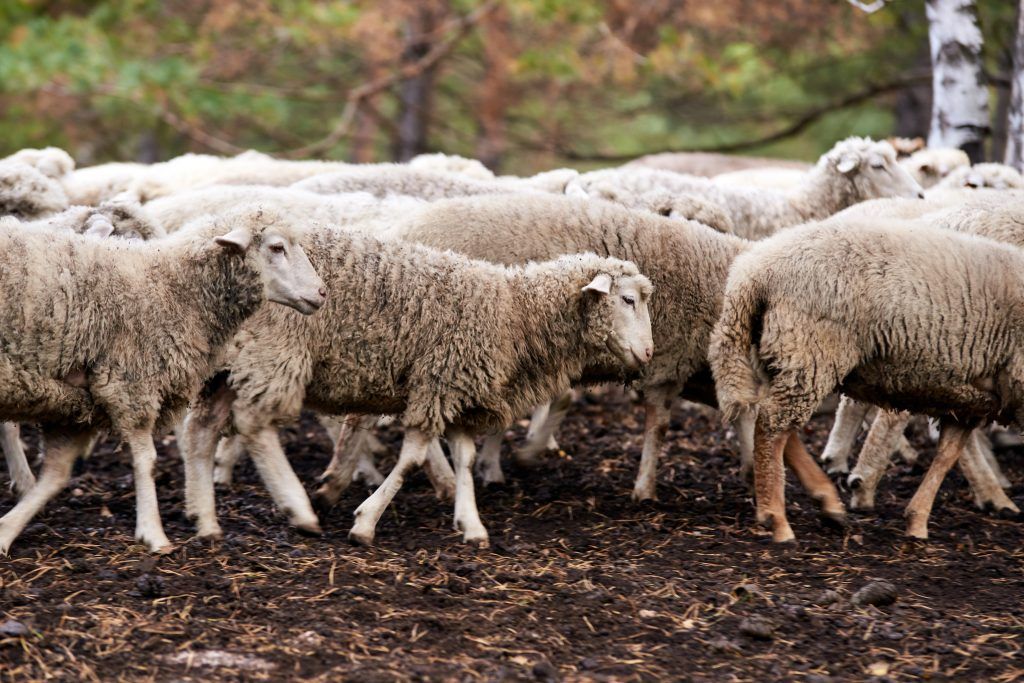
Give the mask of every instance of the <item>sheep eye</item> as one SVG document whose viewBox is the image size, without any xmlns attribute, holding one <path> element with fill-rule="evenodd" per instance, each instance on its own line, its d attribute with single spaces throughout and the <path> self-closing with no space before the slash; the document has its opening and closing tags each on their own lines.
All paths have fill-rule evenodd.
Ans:
<svg viewBox="0 0 1024 683">
<path fill-rule="evenodd" d="M 631 295 L 622 295 L 622 300 L 625 304 L 631 307 L 635 307 L 635 298 Z"/>
<path fill-rule="evenodd" d="M 278 254 L 284 254 L 286 250 L 285 249 L 284 245 L 278 244 L 274 244 L 269 246 L 269 250 L 273 253 Z"/>
<path fill-rule="evenodd" d="M 672 209 L 668 207 L 666 207 L 661 209 L 658 212 L 661 216 L 668 217 L 672 214 Z"/>
<path fill-rule="evenodd" d="M 884 168 L 885 164 L 881 162 L 873 162 L 870 166 L 874 169 L 880 169 Z"/>
</svg>

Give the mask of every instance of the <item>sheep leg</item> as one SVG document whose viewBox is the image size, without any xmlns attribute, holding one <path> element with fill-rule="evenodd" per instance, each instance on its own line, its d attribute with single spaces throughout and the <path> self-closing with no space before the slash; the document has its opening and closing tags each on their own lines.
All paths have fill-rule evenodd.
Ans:
<svg viewBox="0 0 1024 683">
<path fill-rule="evenodd" d="M 828 520 L 843 525 L 846 520 L 846 510 L 833 483 L 808 452 L 800 440 L 796 431 L 791 431 L 784 447 L 784 460 L 786 465 L 795 472 L 803 487 L 820 506 L 822 516 Z"/>
<path fill-rule="evenodd" d="M 445 456 L 438 439 L 433 439 L 428 448 L 424 469 L 434 489 L 437 499 L 443 501 L 455 500 L 457 493 L 457 478 Z"/>
<path fill-rule="evenodd" d="M 675 397 L 678 393 L 678 386 L 665 389 L 658 388 L 648 391 L 645 397 L 645 410 L 646 414 L 644 440 L 640 463 L 632 494 L 633 501 L 656 500 L 656 481 L 658 461 L 664 448 L 666 434 Z"/>
<path fill-rule="evenodd" d="M 545 419 L 539 423 L 535 430 L 532 438 L 528 435 L 526 444 L 514 453 L 515 462 L 522 466 L 535 466 L 538 461 L 538 455 L 549 447 L 554 440 L 554 434 L 566 416 L 571 405 L 573 395 L 571 390 L 567 390 L 550 403 Z"/>
<path fill-rule="evenodd" d="M 983 432 L 979 430 L 978 437 L 980 450 L 990 469 L 997 480 L 1001 488 L 1005 489 L 1009 488 L 1011 484 L 1004 474 L 1000 465 L 994 454 L 991 439 Z"/>
<path fill-rule="evenodd" d="M 868 410 L 868 405 L 843 395 L 840 400 L 835 416 L 835 420 L 820 460 L 829 475 L 849 472 L 848 460 L 858 431 Z"/>
<path fill-rule="evenodd" d="M 363 448 L 359 449 L 353 476 L 353 480 L 362 480 L 367 486 L 374 487 L 378 486 L 383 482 L 384 477 L 377 468 L 374 459 L 375 448 L 374 442 L 384 448 L 382 444 L 371 434 L 365 434 L 363 440 Z"/>
<path fill-rule="evenodd" d="M 915 464 L 918 460 L 919 454 L 916 448 L 911 445 L 904 434 L 900 434 L 897 445 L 894 451 L 906 464 L 911 465 Z"/>
<path fill-rule="evenodd" d="M 485 438 L 477 462 L 476 469 L 485 485 L 499 485 L 505 483 L 505 478 L 501 467 L 500 456 L 501 445 L 504 435 L 502 431 L 494 434 L 488 434 Z M 539 405 L 534 415 L 540 410 Z"/>
<path fill-rule="evenodd" d="M 136 525 L 135 538 L 147 546 L 152 553 L 167 553 L 173 548 L 164 532 L 159 510 L 158 501 L 153 473 L 157 455 L 152 435 L 152 423 L 143 428 L 128 430 L 123 435 L 131 450 L 136 494 Z"/>
<path fill-rule="evenodd" d="M 263 426 L 254 434 L 241 432 L 243 442 L 275 503 L 289 518 L 289 523 L 301 532 L 317 536 L 322 533 L 318 518 L 314 512 L 304 488 L 292 469 L 281 447 L 277 428 L 270 426 Z"/>
<path fill-rule="evenodd" d="M 472 476 L 472 467 L 475 456 L 475 445 L 471 436 L 462 432 L 450 432 L 448 436 L 449 443 L 452 447 L 456 481 L 454 523 L 454 529 L 463 531 L 463 541 L 483 547 L 488 547 L 488 533 L 480 518 L 476 503 L 474 484 Z"/>
<path fill-rule="evenodd" d="M 382 484 L 354 511 L 355 521 L 349 533 L 350 541 L 363 545 L 371 545 L 374 539 L 376 526 L 382 514 L 403 484 L 406 473 L 413 467 L 421 466 L 425 460 L 432 436 L 415 429 L 407 429 L 397 463 Z"/>
<path fill-rule="evenodd" d="M 221 538 L 223 534 L 217 519 L 215 506 L 214 473 L 215 451 L 219 451 L 218 430 L 212 428 L 197 418 L 195 413 L 190 413 L 185 420 L 182 440 L 185 471 L 185 485 L 186 517 L 196 522 L 197 535 L 201 538 Z"/>
<path fill-rule="evenodd" d="M 85 431 L 72 433 L 45 431 L 44 438 L 47 448 L 47 454 L 38 480 L 9 512 L 0 519 L 0 554 L 6 554 L 14 541 L 29 523 L 53 497 L 63 490 L 70 478 L 73 464 L 76 458 L 83 450 L 88 442 L 90 431 Z"/>
<path fill-rule="evenodd" d="M 314 496 L 317 506 L 322 509 L 328 509 L 336 505 L 341 495 L 352 482 L 358 458 L 353 448 L 353 443 L 357 426 L 361 427 L 367 418 L 350 415 L 339 421 L 333 420 L 325 424 L 334 444 L 332 458 L 328 466 L 318 479 L 321 483 Z M 339 428 L 335 433 L 330 425 L 335 425 Z"/>
<path fill-rule="evenodd" d="M 558 450 L 560 447 L 554 435 L 567 413 L 572 397 L 571 389 L 552 402 L 538 405 L 532 414 L 526 436 L 528 448 L 539 448 L 538 452 L 542 450 Z M 562 402 L 567 396 L 566 409 L 559 414 L 552 416 L 552 410 L 554 404 Z M 539 442 L 544 432 L 549 434 L 547 442 L 541 447 Z"/>
<path fill-rule="evenodd" d="M 743 412 L 731 423 L 739 444 L 741 462 L 740 467 L 740 475 L 752 488 L 753 484 L 754 444 L 754 433 L 756 414 L 752 412 Z"/>
<path fill-rule="evenodd" d="M 213 480 L 215 484 L 230 486 L 233 481 L 233 474 L 237 463 L 245 453 L 240 439 L 236 434 L 219 440 L 214 457 L 214 469 Z"/>
<path fill-rule="evenodd" d="M 786 517 L 785 508 L 785 482 L 784 453 L 791 431 L 785 431 L 780 433 L 769 430 L 765 413 L 761 411 L 756 418 L 754 441 L 754 458 L 756 517 L 758 523 L 772 529 L 774 542 L 786 542 L 793 541 L 795 537 Z"/>
<path fill-rule="evenodd" d="M 941 428 L 937 454 L 905 511 L 907 522 L 906 536 L 922 539 L 928 539 L 928 519 L 938 491 L 947 473 L 960 457 L 970 437 L 971 429 L 952 423 L 944 423 Z"/>
<path fill-rule="evenodd" d="M 879 410 L 872 423 L 855 467 L 847 479 L 847 484 L 853 492 L 851 496 L 851 508 L 862 510 L 874 509 L 877 486 L 889 465 L 891 456 L 909 420 L 908 413 Z"/>
<path fill-rule="evenodd" d="M 981 430 L 974 430 L 958 463 L 971 488 L 974 502 L 979 509 L 991 509 L 995 511 L 1008 510 L 1018 514 L 1019 509 L 1006 495 L 985 456 L 985 445 Z"/>
<path fill-rule="evenodd" d="M 23 496 L 35 483 L 35 478 L 28 463 L 20 437 L 20 426 L 16 423 L 5 422 L 0 425 L 0 446 L 3 450 L 11 480 L 11 487 L 19 496 Z"/>
</svg>

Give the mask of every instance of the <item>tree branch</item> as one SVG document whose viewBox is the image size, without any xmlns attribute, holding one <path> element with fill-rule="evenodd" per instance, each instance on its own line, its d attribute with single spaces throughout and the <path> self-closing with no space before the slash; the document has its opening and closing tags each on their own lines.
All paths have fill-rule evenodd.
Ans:
<svg viewBox="0 0 1024 683">
<path fill-rule="evenodd" d="M 772 133 L 753 139 L 700 147 L 665 149 L 627 153 L 589 153 L 567 148 L 537 146 L 537 150 L 554 152 L 569 160 L 578 161 L 594 161 L 625 162 L 644 155 L 665 152 L 713 152 L 720 153 L 744 151 L 791 137 L 798 134 L 827 114 L 867 101 L 875 97 L 915 85 L 930 83 L 931 76 L 922 74 L 887 83 L 874 85 L 807 112 L 788 125 Z"/>
<path fill-rule="evenodd" d="M 392 86 L 398 82 L 415 76 L 430 68 L 452 51 L 461 39 L 465 37 L 476 24 L 499 5 L 500 0 L 490 0 L 475 10 L 451 23 L 446 32 L 451 31 L 449 37 L 437 43 L 420 60 L 402 67 L 392 74 L 362 85 L 350 91 L 346 99 L 346 104 L 333 129 L 322 139 L 292 150 L 274 155 L 285 158 L 301 158 L 311 156 L 328 149 L 349 134 L 349 130 L 362 101 Z"/>
</svg>

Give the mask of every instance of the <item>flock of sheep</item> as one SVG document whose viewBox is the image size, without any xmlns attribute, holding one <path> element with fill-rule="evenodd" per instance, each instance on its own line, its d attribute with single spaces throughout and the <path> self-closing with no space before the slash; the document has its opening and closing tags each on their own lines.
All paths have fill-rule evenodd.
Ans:
<svg viewBox="0 0 1024 683">
<path fill-rule="evenodd" d="M 352 540 L 371 544 L 378 521 L 412 467 L 424 466 L 440 498 L 454 498 L 454 523 L 467 542 L 488 543 L 475 501 L 474 468 L 485 483 L 503 482 L 499 451 L 507 425 L 532 411 L 531 427 L 516 460 L 527 463 L 552 446 L 576 385 L 631 381 L 647 407 L 644 444 L 633 497 L 651 500 L 670 415 L 677 396 L 721 409 L 736 431 L 743 472 L 754 479 L 757 517 L 779 542 L 794 538 L 784 513 L 784 465 L 792 468 L 827 518 L 842 523 L 846 511 L 834 484 L 797 438 L 797 430 L 831 394 L 842 396 L 823 461 L 832 473 L 846 471 L 856 432 L 867 421 L 871 428 L 850 479 L 854 507 L 869 507 L 892 453 L 915 458 L 902 433 L 914 413 L 938 420 L 939 451 L 907 510 L 909 535 L 926 538 L 928 514 L 947 470 L 959 461 L 979 505 L 1016 511 L 986 435 L 991 423 L 1020 427 L 1024 413 L 1024 178 L 1010 167 L 970 163 L 958 150 L 923 149 L 900 159 L 891 143 L 852 138 L 839 142 L 813 166 L 696 155 L 660 155 L 600 171 L 555 170 L 529 177 L 496 176 L 478 162 L 450 155 L 423 155 L 404 165 L 278 160 L 252 151 L 232 158 L 190 154 L 153 165 L 114 163 L 81 169 L 60 149 L 23 150 L 0 161 L 0 287 L 11 294 L 0 303 L 0 441 L 19 502 L 0 519 L 0 552 L 6 552 L 31 519 L 67 484 L 73 463 L 109 431 L 131 448 L 136 491 L 136 538 L 156 552 L 172 547 L 162 528 L 154 479 L 154 433 L 174 429 L 185 468 L 186 511 L 202 537 L 219 537 L 214 483 L 230 484 L 234 462 L 248 452 L 276 504 L 300 530 L 319 533 L 319 519 L 280 445 L 277 431 L 307 409 L 317 413 L 336 446 L 315 497 L 331 505 L 355 479 L 377 487 L 355 512 Z M 406 433 L 396 465 L 385 478 L 376 469 L 374 426 L 383 415 L 396 417 Z M 19 423 L 38 424 L 46 450 L 36 479 L 19 438 Z M 474 439 L 485 437 L 479 459 Z"/>
</svg>

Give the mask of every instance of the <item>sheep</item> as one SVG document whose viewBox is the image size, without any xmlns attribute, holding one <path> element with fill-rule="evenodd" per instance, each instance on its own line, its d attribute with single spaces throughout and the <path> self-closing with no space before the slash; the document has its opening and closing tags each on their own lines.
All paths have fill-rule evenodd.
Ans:
<svg viewBox="0 0 1024 683">
<path fill-rule="evenodd" d="M 662 188 L 657 188 L 638 193 L 625 190 L 615 182 L 597 182 L 589 184 L 585 191 L 577 185 L 570 185 L 566 195 L 584 198 L 596 198 L 612 202 L 628 208 L 650 211 L 658 215 L 695 221 L 711 227 L 719 232 L 730 233 L 734 232 L 734 225 L 728 213 L 719 205 L 692 194 L 678 194 Z"/>
<path fill-rule="evenodd" d="M 276 503 L 300 529 L 317 532 L 320 525 L 302 488 L 282 453 L 275 426 L 296 416 L 304 405 L 324 414 L 398 414 L 406 432 L 398 463 L 375 493 L 357 509 L 350 537 L 358 543 L 372 543 L 378 518 L 400 487 L 409 467 L 423 463 L 432 439 L 446 433 L 455 457 L 455 522 L 467 542 L 486 544 L 488 535 L 477 514 L 470 470 L 475 454 L 471 435 L 503 426 L 520 412 L 581 376 L 585 367 L 600 365 L 613 375 L 637 369 L 652 356 L 647 300 L 652 286 L 632 263 L 585 254 L 510 269 L 400 241 L 382 241 L 372 236 L 326 226 L 316 230 L 307 242 L 308 253 L 334 295 L 316 317 L 300 319 L 265 306 L 237 337 L 220 386 L 207 388 L 192 410 L 185 430 L 186 504 L 201 536 L 220 535 L 213 504 L 212 470 L 217 437 L 226 426 L 239 433 Z"/>
<path fill-rule="evenodd" d="M 9 162 L 24 163 L 33 167 L 47 177 L 56 180 L 61 180 L 75 170 L 75 162 L 69 154 L 62 149 L 54 147 L 47 147 L 42 149 L 23 149 L 0 160 L 0 163 Z"/>
<path fill-rule="evenodd" d="M 98 207 L 84 206 L 73 206 L 57 214 L 32 221 L 20 221 L 10 218 L 0 220 L 27 230 L 53 230 L 95 235 L 102 237 L 114 236 L 147 240 L 166 236 L 162 227 L 150 219 L 146 211 L 129 195 L 124 195 L 102 202 Z"/>
<path fill-rule="evenodd" d="M 921 137 L 910 138 L 902 137 L 890 137 L 886 139 L 893 147 L 896 152 L 898 160 L 902 160 L 909 157 L 916 152 L 924 149 L 926 145 L 925 140 Z"/>
<path fill-rule="evenodd" d="M 490 180 L 495 178 L 495 174 L 478 160 L 466 158 L 458 155 L 450 155 L 442 153 L 433 154 L 419 154 L 408 162 L 408 167 L 413 169 L 431 172 L 438 172 L 453 173 L 480 180 Z"/>
<path fill-rule="evenodd" d="M 663 447 L 674 400 L 682 390 L 684 397 L 715 404 L 714 392 L 708 389 L 707 346 L 711 330 L 718 317 L 727 275 L 733 259 L 749 247 L 750 242 L 728 235 L 720 234 L 702 225 L 673 220 L 600 202 L 557 196 L 532 197 L 529 202 L 508 196 L 439 201 L 396 223 L 386 235 L 440 249 L 449 249 L 472 257 L 509 265 L 585 251 L 632 261 L 651 279 L 658 294 L 650 303 L 655 353 L 639 384 L 646 407 L 646 420 L 640 468 L 632 494 L 634 500 L 654 500 L 657 463 Z M 792 466 L 823 508 L 826 518 L 840 520 L 844 510 L 833 485 L 795 438 L 789 453 Z M 599 368 L 592 368 L 584 378 L 595 383 L 606 378 Z M 536 451 L 547 445 L 550 428 L 538 433 Z M 485 463 L 491 482 L 501 473 L 496 463 Z M 556 412 L 569 408 L 563 399 L 563 405 L 555 405 Z M 546 401 L 561 392 L 553 392 L 545 397 Z"/>
<path fill-rule="evenodd" d="M 293 189 L 321 194 L 333 194 L 349 192 L 367 192 L 377 197 L 392 195 L 402 195 L 431 200 L 448 197 L 504 194 L 515 191 L 540 193 L 526 186 L 519 186 L 494 179 L 482 180 L 462 176 L 457 174 L 423 170 L 395 164 L 387 166 L 379 165 L 352 168 L 332 173 L 317 175 L 292 185 Z"/>
<path fill-rule="evenodd" d="M 715 184 L 744 187 L 758 187 L 777 190 L 789 190 L 798 186 L 805 181 L 808 172 L 800 169 L 773 167 L 746 169 L 717 175 L 712 179 Z"/>
<path fill-rule="evenodd" d="M 862 138 L 849 138 L 838 143 L 822 157 L 803 183 L 788 193 L 757 188 L 720 186 L 709 180 L 650 169 L 608 169 L 585 174 L 570 183 L 570 189 L 590 194 L 589 187 L 598 183 L 611 182 L 620 184 L 625 191 L 641 193 L 656 187 L 665 188 L 680 194 L 694 194 L 719 205 L 729 213 L 736 235 L 750 239 L 760 239 L 781 228 L 823 218 L 858 202 L 877 197 L 921 197 L 923 190 L 896 162 L 894 152 L 888 143 Z"/>
<path fill-rule="evenodd" d="M 690 175 L 706 177 L 713 177 L 724 173 L 748 169 L 767 167 L 787 168 L 802 171 L 810 171 L 813 165 L 809 163 L 793 160 L 699 152 L 667 152 L 642 156 L 625 164 L 622 168 L 652 168 Z"/>
<path fill-rule="evenodd" d="M 939 183 L 957 169 L 970 166 L 970 160 L 966 153 L 959 149 L 953 148 L 926 148 L 915 152 L 908 157 L 900 160 L 900 165 L 911 174 L 923 188 L 927 189 Z"/>
<path fill-rule="evenodd" d="M 956 169 L 938 183 L 938 187 L 943 189 L 954 188 L 990 188 L 997 190 L 1020 189 L 1024 188 L 1024 175 L 1011 166 L 995 163 L 980 163 L 973 166 L 963 166 Z"/>
<path fill-rule="evenodd" d="M 62 230 L 105 237 L 114 236 L 143 239 L 150 239 L 164 236 L 162 229 L 148 220 L 139 205 L 128 198 L 120 198 L 103 203 L 98 208 L 86 207 L 73 207 L 55 216 L 31 222 L 19 222 L 12 218 L 0 219 L 0 225 L 6 224 L 23 229 L 38 230 Z M 12 423 L 1 423 L 0 428 L 0 449 L 4 453 L 11 479 L 11 488 L 21 495 L 34 485 L 35 479 L 29 466 L 21 443 L 19 425 Z"/>
<path fill-rule="evenodd" d="M 713 333 L 709 355 L 720 406 L 729 419 L 756 414 L 754 442 L 757 521 L 771 527 L 776 542 L 795 538 L 785 515 L 782 458 L 787 440 L 825 395 L 835 391 L 891 409 L 914 410 L 940 419 L 941 429 L 938 454 L 907 510 L 907 535 L 927 539 L 927 521 L 939 484 L 971 438 L 971 429 L 994 419 L 1019 424 L 1024 414 L 1024 364 L 1018 330 L 1024 329 L 1018 311 L 1024 310 L 1024 253 L 1012 246 L 980 237 L 910 222 L 834 219 L 781 232 L 737 258 L 729 276 L 722 313 Z"/>
<path fill-rule="evenodd" d="M 95 206 L 129 190 L 132 185 L 148 168 L 145 164 L 130 162 L 114 162 L 76 169 L 63 178 L 61 182 L 71 205 Z"/>
<path fill-rule="evenodd" d="M 136 489 L 136 538 L 155 552 L 171 547 L 161 524 L 152 472 L 156 455 L 152 433 L 173 424 L 214 368 L 226 343 L 264 301 L 274 301 L 309 315 L 324 304 L 324 288 L 297 240 L 300 233 L 291 222 L 272 212 L 249 208 L 198 221 L 177 235 L 156 241 L 110 240 L 64 232 L 0 227 L 0 246 L 12 259 L 0 275 L 4 290 L 20 292 L 0 303 L 0 419 L 41 423 L 47 451 L 38 483 L 0 520 L 0 551 L 6 552 L 27 523 L 67 483 L 73 461 L 100 429 L 108 427 L 128 444 L 132 454 Z M 125 291 L 136 294 L 136 305 L 124 306 Z"/>
<path fill-rule="evenodd" d="M 925 225 L 980 235 L 1024 249 L 1024 197 L 1004 192 L 976 193 L 968 192 L 971 201 L 959 206 L 922 213 L 919 220 Z M 877 484 L 889 463 L 889 453 L 896 449 L 906 454 L 910 445 L 900 438 L 909 421 L 909 414 L 873 413 L 869 416 L 872 426 L 855 469 L 848 477 L 848 484 L 854 492 L 851 504 L 856 509 L 869 509 L 873 507 Z M 978 432 L 959 463 L 970 483 L 977 507 L 1018 512 L 1017 507 L 1002 490 L 1007 484 L 983 435 Z M 831 472 L 846 472 L 849 452 L 852 447 L 857 426 L 866 416 L 867 408 L 845 397 L 836 415 L 836 421 L 821 459 Z M 874 216 L 884 216 L 887 212 L 904 218 L 913 217 L 901 204 L 917 204 L 898 200 L 890 200 L 864 213 Z"/>
<path fill-rule="evenodd" d="M 408 211 L 422 205 L 423 201 L 410 197 L 390 197 L 384 201 L 366 193 L 341 194 L 336 196 L 323 195 L 289 187 L 285 188 L 254 186 L 215 186 L 178 193 L 149 202 L 144 208 L 148 216 L 170 234 L 198 216 L 214 213 L 235 205 L 255 203 L 278 208 L 306 221 L 348 225 L 396 212 Z"/>
<path fill-rule="evenodd" d="M 19 162 L 3 160 L 0 164 L 0 215 L 9 215 L 30 220 L 45 217 L 65 210 L 69 205 L 68 198 L 60 182 L 45 175 L 32 166 Z"/>
</svg>

